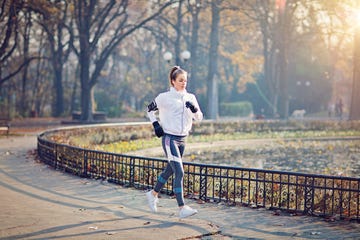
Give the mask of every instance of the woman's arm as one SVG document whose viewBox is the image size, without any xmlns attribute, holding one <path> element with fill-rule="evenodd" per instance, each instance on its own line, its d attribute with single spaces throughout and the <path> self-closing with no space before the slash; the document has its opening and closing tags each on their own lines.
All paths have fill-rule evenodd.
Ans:
<svg viewBox="0 0 360 240">
<path fill-rule="evenodd" d="M 154 100 L 148 105 L 147 109 L 148 108 L 147 114 L 150 120 L 151 121 L 154 128 L 155 133 L 157 137 L 160 137 L 164 135 L 164 132 L 156 117 L 155 113 L 158 109 L 155 100 Z"/>
</svg>

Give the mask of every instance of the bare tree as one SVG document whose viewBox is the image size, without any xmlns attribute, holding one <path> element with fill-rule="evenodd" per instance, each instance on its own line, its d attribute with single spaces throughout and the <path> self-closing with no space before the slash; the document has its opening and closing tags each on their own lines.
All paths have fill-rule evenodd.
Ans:
<svg viewBox="0 0 360 240">
<path fill-rule="evenodd" d="M 264 80 L 268 94 L 266 99 L 274 117 L 278 116 L 279 113 L 282 118 L 288 118 L 289 105 L 288 86 L 288 55 L 292 29 L 291 24 L 294 10 L 289 7 L 296 7 L 296 4 L 294 0 L 289 1 L 283 0 L 276 1 L 275 5 L 272 1 L 267 0 L 265 1 L 254 1 L 247 4 L 256 15 L 250 17 L 258 22 L 262 33 L 263 45 L 264 67 Z"/>
<path fill-rule="evenodd" d="M 71 43 L 73 39 L 71 16 L 72 12 L 68 9 L 72 6 L 68 1 L 57 0 L 50 2 L 38 2 L 34 1 L 31 7 L 33 11 L 39 13 L 40 17 L 37 23 L 45 30 L 50 50 L 50 61 L 54 72 L 53 77 L 53 87 L 55 95 L 52 101 L 52 114 L 55 118 L 61 116 L 64 112 L 64 99 L 63 76 L 64 63 L 66 62 L 71 51 Z"/>
<path fill-rule="evenodd" d="M 90 122 L 93 121 L 93 114 L 92 94 L 93 88 L 97 83 L 101 72 L 109 56 L 124 39 L 145 24 L 159 15 L 165 9 L 173 3 L 173 1 L 165 1 L 165 3 L 159 5 L 147 6 L 153 2 L 137 2 L 135 6 L 130 4 L 128 0 L 115 1 L 115 0 L 104 1 L 90 0 L 74 0 L 75 17 L 78 35 L 77 38 L 78 42 L 74 42 L 74 50 L 79 59 L 80 67 L 81 95 L 81 120 Z M 146 9 L 139 13 L 138 9 Z M 133 14 L 131 18 L 128 15 Z"/>
<path fill-rule="evenodd" d="M 353 80 L 352 95 L 351 99 L 350 112 L 349 119 L 352 120 L 360 120 L 360 68 L 360 27 L 357 27 L 355 31 L 354 44 L 354 55 Z"/>
<path fill-rule="evenodd" d="M 209 53 L 208 64 L 207 87 L 207 114 L 210 119 L 218 119 L 218 109 L 219 105 L 218 94 L 218 83 L 220 76 L 218 72 L 218 50 L 220 42 L 219 41 L 219 32 L 220 26 L 221 12 L 225 10 L 236 10 L 239 8 L 228 1 L 222 0 L 215 0 L 211 2 L 211 25 L 210 40 Z"/>
<path fill-rule="evenodd" d="M 198 57 L 199 29 L 200 25 L 199 20 L 199 15 L 202 8 L 202 5 L 201 0 L 190 1 L 188 0 L 188 7 L 192 17 L 192 26 L 191 33 L 190 50 L 191 54 L 190 63 L 190 68 L 189 70 L 191 74 L 191 80 L 189 83 L 189 87 L 190 91 L 194 91 L 195 92 L 197 88 L 198 69 Z"/>
<path fill-rule="evenodd" d="M 208 81 L 207 88 L 207 93 L 208 105 L 207 107 L 210 120 L 211 119 L 217 119 L 218 115 L 218 98 L 216 73 L 217 73 L 218 50 L 219 42 L 219 35 L 220 13 L 220 6 L 223 0 L 215 0 L 211 2 L 212 23 L 211 21 L 210 45 L 209 52 L 208 72 L 207 81 Z"/>
<path fill-rule="evenodd" d="M 7 81 L 13 76 L 19 73 L 22 68 L 28 63 L 28 60 L 22 63 L 18 64 L 18 67 L 14 70 L 10 72 L 8 70 L 5 74 L 4 70 L 7 65 L 7 61 L 11 58 L 14 53 L 18 43 L 19 31 L 18 32 L 19 24 L 19 14 L 23 6 L 23 1 L 17 0 L 5 0 L 1 2 L 0 21 L 0 86 Z"/>
<path fill-rule="evenodd" d="M 27 2 L 19 0 L 3 0 L 0 4 L 0 90 L 4 84 L 20 73 L 23 69 L 22 75 L 21 94 L 20 114 L 26 115 L 26 96 L 25 91 L 27 84 L 27 67 L 32 60 L 40 58 L 29 53 L 29 49 L 31 22 L 31 15 L 27 10 Z M 8 91 L 4 97 L 5 98 L 10 99 L 10 92 Z M 9 117 L 10 117 L 10 104 L 8 103 L 7 105 Z M 17 64 L 14 64 L 15 60 Z"/>
</svg>

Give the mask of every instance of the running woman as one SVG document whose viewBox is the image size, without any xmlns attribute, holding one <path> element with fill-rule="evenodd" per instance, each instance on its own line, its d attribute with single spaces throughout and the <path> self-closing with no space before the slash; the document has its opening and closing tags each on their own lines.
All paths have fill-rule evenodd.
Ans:
<svg viewBox="0 0 360 240">
<path fill-rule="evenodd" d="M 185 147 L 185 140 L 192 126 L 193 120 L 200 121 L 203 119 L 203 114 L 201 111 L 195 95 L 191 94 L 186 91 L 187 81 L 187 72 L 178 66 L 174 66 L 169 73 L 170 90 L 159 94 L 148 106 L 147 114 L 154 128 L 155 133 L 157 137 L 162 137 L 162 147 L 169 162 L 158 178 L 154 189 L 146 193 L 147 198 L 150 208 L 153 212 L 157 212 L 158 194 L 171 175 L 175 174 L 174 183 L 173 188 L 179 208 L 179 217 L 183 218 L 191 216 L 197 213 L 197 210 L 185 205 L 183 193 L 183 180 L 184 172 L 182 158 Z M 159 121 L 154 113 L 159 112 Z"/>
</svg>

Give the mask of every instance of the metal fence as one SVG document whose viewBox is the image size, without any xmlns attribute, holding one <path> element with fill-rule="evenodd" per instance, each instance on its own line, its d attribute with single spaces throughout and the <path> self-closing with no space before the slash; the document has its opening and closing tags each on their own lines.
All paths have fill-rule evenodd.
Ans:
<svg viewBox="0 0 360 240">
<path fill-rule="evenodd" d="M 253 207 L 261 207 L 284 210 L 291 212 L 326 217 L 333 217 L 350 220 L 360 221 L 360 178 L 319 175 L 245 168 L 192 163 L 184 162 L 184 193 L 188 198 L 198 199 L 208 202 L 223 202 L 230 205 L 245 205 Z M 38 138 L 38 157 L 45 163 L 55 168 L 83 177 L 108 180 L 110 182 L 140 189 L 146 189 L 152 187 L 166 164 L 166 160 L 161 159 L 133 156 L 90 150 L 57 143 L 47 140 L 41 134 Z M 163 191 L 169 194 L 172 193 L 172 178 L 164 187 Z"/>
</svg>

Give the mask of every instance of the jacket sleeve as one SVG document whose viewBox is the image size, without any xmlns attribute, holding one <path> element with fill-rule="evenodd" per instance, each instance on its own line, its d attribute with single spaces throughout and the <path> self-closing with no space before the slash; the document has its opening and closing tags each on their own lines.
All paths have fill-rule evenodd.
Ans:
<svg viewBox="0 0 360 240">
<path fill-rule="evenodd" d="M 154 123 L 156 120 L 157 122 L 157 116 L 156 118 L 155 112 L 158 111 L 157 105 L 155 100 L 153 100 L 148 106 L 147 115 L 151 122 Z"/>
<path fill-rule="evenodd" d="M 147 112 L 147 115 L 150 120 L 152 123 L 156 121 L 157 121 L 156 114 L 155 116 L 155 111 L 149 111 L 151 112 Z"/>
</svg>

